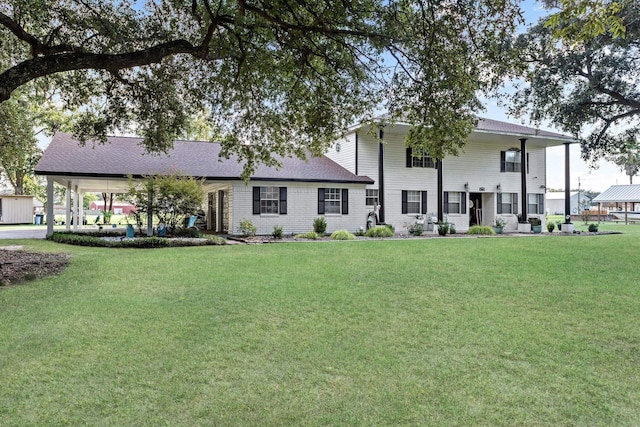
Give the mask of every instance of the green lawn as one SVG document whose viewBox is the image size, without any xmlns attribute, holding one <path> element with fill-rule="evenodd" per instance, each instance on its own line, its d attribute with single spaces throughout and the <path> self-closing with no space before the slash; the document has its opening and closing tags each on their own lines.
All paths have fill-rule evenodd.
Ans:
<svg viewBox="0 0 640 427">
<path fill-rule="evenodd" d="M 610 225 L 628 234 L 590 237 L 458 238 L 389 241 L 302 243 L 146 250 L 89 248 L 57 245 L 46 241 L 0 241 L 0 245 L 22 243 L 35 250 L 72 252 L 71 266 L 60 276 L 0 289 L 0 425 L 259 425 L 263 426 L 444 425 L 640 425 L 640 290 L 637 259 L 640 251 L 640 227 Z"/>
</svg>

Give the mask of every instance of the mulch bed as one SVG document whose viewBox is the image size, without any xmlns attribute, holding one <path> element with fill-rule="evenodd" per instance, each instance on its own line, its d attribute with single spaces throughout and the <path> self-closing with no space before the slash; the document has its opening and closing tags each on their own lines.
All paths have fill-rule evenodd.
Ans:
<svg viewBox="0 0 640 427">
<path fill-rule="evenodd" d="M 37 253 L 24 251 L 19 247 L 14 246 L 10 247 L 0 247 L 0 286 L 4 286 L 47 276 L 54 275 L 62 271 L 68 264 L 70 258 L 68 254 L 54 253 Z"/>
</svg>

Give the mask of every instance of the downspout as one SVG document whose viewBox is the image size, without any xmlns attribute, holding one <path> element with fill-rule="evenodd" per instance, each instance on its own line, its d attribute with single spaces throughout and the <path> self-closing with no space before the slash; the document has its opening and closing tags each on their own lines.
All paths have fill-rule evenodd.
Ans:
<svg viewBox="0 0 640 427">
<path fill-rule="evenodd" d="M 359 146 L 358 148 L 359 143 L 359 139 L 358 134 L 359 133 L 355 132 L 355 175 L 358 175 L 358 152 Z"/>
<path fill-rule="evenodd" d="M 521 157 L 521 184 L 522 198 L 521 203 L 522 221 L 527 221 L 528 217 L 527 183 L 527 168 L 528 166 L 526 152 L 526 138 L 520 139 Z"/>
<path fill-rule="evenodd" d="M 379 131 L 379 141 L 378 174 L 378 185 L 379 201 L 380 209 L 378 215 L 378 219 L 381 224 L 385 224 L 385 203 L 384 180 L 384 133 L 383 128 L 384 127 L 380 126 Z"/>
</svg>

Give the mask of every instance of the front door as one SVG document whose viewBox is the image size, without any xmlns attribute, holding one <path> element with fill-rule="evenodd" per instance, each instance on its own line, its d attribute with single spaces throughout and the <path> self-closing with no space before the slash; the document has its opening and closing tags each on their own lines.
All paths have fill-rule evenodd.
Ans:
<svg viewBox="0 0 640 427">
<path fill-rule="evenodd" d="M 469 224 L 470 226 L 483 224 L 482 193 L 469 193 Z"/>
</svg>

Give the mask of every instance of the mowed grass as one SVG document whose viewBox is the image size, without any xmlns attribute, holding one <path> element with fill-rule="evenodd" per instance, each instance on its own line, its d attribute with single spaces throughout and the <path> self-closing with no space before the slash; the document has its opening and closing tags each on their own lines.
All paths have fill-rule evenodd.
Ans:
<svg viewBox="0 0 640 427">
<path fill-rule="evenodd" d="M 640 425 L 640 283 L 637 264 L 640 242 L 635 228 L 632 234 L 587 237 L 457 238 L 389 241 L 303 243 L 145 250 L 80 248 L 39 241 L 4 241 L 0 244 L 21 243 L 38 250 L 71 252 L 72 264 L 62 275 L 0 290 L 0 425 L 259 425 L 263 426 L 400 425 Z"/>
</svg>

